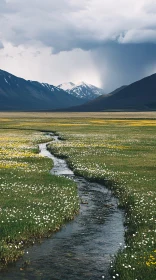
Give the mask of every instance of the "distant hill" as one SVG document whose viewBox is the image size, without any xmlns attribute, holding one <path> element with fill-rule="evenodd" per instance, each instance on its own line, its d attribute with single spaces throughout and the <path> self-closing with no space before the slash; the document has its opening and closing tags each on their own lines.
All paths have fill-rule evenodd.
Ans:
<svg viewBox="0 0 156 280">
<path fill-rule="evenodd" d="M 119 111 L 125 111 L 129 111 L 137 110 L 135 111 L 144 110 L 156 110 L 156 74 L 152 74 L 154 75 L 149 76 L 129 85 L 130 86 L 124 86 L 114 91 L 107 95 L 103 95 L 99 97 L 94 100 L 77 107 L 69 108 L 68 111 L 114 111 L 112 110 Z"/>
<path fill-rule="evenodd" d="M 60 88 L 66 91 L 71 95 L 81 99 L 85 102 L 92 100 L 103 94 L 104 94 L 104 90 L 93 85 L 88 84 L 83 82 L 77 83 L 79 84 L 75 84 L 71 82 L 67 83 L 65 83 L 58 86 Z"/>
<path fill-rule="evenodd" d="M 3 111 L 13 111 L 13 110 L 17 111 L 50 110 L 61 108 L 65 108 L 67 107 L 79 105 L 85 103 L 79 98 L 77 98 L 69 94 L 63 90 L 54 86 L 45 83 L 41 83 L 34 81 L 28 81 L 24 79 L 15 76 L 5 71 L 0 70 L 0 110 Z"/>
</svg>

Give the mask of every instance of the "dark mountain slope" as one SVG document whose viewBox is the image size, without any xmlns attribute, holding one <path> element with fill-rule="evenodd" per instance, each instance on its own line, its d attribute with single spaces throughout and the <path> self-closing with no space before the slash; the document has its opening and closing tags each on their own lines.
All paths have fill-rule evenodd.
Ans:
<svg viewBox="0 0 156 280">
<path fill-rule="evenodd" d="M 116 90 L 110 94 L 99 97 L 94 100 L 84 104 L 85 105 L 78 106 L 74 108 L 70 108 L 69 111 L 90 111 L 121 110 L 156 110 L 156 74 L 154 74 L 134 83 L 128 86 L 125 86 Z"/>
<path fill-rule="evenodd" d="M 25 110 L 29 111 L 36 110 L 50 110 L 59 108 L 63 108 L 76 105 L 79 105 L 83 103 L 81 100 L 54 86 L 47 84 L 34 81 L 27 81 L 21 78 L 19 78 L 5 71 L 0 70 L 0 111 L 7 110 L 21 110 L 19 111 Z"/>
</svg>

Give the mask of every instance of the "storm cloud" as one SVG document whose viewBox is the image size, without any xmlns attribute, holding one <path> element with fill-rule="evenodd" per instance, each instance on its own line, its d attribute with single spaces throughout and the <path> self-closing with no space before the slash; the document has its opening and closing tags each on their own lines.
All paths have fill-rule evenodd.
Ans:
<svg viewBox="0 0 156 280">
<path fill-rule="evenodd" d="M 6 40 L 16 45 L 23 44 L 32 44 L 35 42 L 51 47 L 54 52 L 58 52 L 68 50 L 75 48 L 79 48 L 87 50 L 98 47 L 106 42 L 111 41 L 121 43 L 138 43 L 151 42 L 156 43 L 156 2 L 152 1 L 140 0 L 108 0 L 56 0 L 37 0 L 39 1 L 31 0 L 6 0 L 8 1 L 1 0 L 0 8 L 0 12 L 2 16 L 0 22 L 1 40 Z"/>
<path fill-rule="evenodd" d="M 73 55 L 77 55 L 76 49 L 82 50 L 78 55 L 80 59 L 83 58 L 85 53 L 88 55 L 87 62 L 90 56 L 89 68 L 91 64 L 95 71 L 100 76 L 101 84 L 108 90 L 118 85 L 131 82 L 144 76 L 155 70 L 156 28 L 156 1 L 154 0 L 94 0 L 37 0 L 0 0 L 0 46 L 12 46 L 8 55 L 12 57 L 15 46 L 19 51 L 22 47 L 23 57 L 25 53 L 28 64 L 30 59 L 32 63 L 32 53 L 40 52 L 43 56 L 48 47 L 50 66 L 55 60 L 55 68 L 60 53 L 62 53 L 62 62 L 58 61 L 63 65 L 67 60 L 64 54 L 70 59 L 73 59 Z M 11 63 L 3 59 L 2 67 L 8 70 Z M 87 66 L 81 63 L 82 69 L 78 68 L 80 72 L 85 66 L 87 72 Z M 16 53 L 17 64 L 21 58 Z M 31 63 L 30 75 L 32 75 L 33 67 Z M 63 76 L 59 78 L 63 80 L 67 77 Z M 30 50 L 30 54 L 28 56 L 28 50 Z M 41 80 L 41 75 L 37 77 Z M 56 83 L 53 79 L 51 82 Z M 76 69 L 74 64 L 74 71 Z M 50 82 L 48 78 L 47 82 Z"/>
<path fill-rule="evenodd" d="M 100 48 L 94 52 L 94 60 L 99 70 L 100 79 L 102 83 L 102 87 L 107 89 L 107 92 L 111 92 L 114 89 L 123 85 L 127 85 L 136 81 L 142 78 L 154 73 L 156 70 L 156 45 L 147 43 L 145 44 L 125 44 L 121 45 L 117 44 L 110 44 L 103 46 L 105 47 Z"/>
</svg>

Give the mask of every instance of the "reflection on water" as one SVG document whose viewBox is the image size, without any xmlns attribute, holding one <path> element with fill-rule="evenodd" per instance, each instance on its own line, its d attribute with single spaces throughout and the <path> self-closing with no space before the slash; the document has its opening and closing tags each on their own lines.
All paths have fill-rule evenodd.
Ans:
<svg viewBox="0 0 156 280">
<path fill-rule="evenodd" d="M 99 184 L 95 183 L 91 183 L 82 178 L 75 176 L 69 168 L 64 160 L 56 158 L 47 151 L 46 144 L 41 144 L 40 149 L 42 154 L 51 158 L 54 162 L 54 167 L 51 171 L 52 174 L 68 176 L 77 182 L 79 194 L 83 204 L 81 204 L 80 213 L 74 220 L 63 226 L 61 230 L 51 236 L 51 238 L 43 240 L 42 244 L 37 244 L 29 248 L 22 259 L 18 261 L 15 265 L 10 266 L 6 272 L 0 274 L 0 279 L 5 280 L 9 279 L 22 280 L 75 280 L 90 280 L 103 279 L 104 275 L 106 280 L 110 280 L 109 272 L 110 262 L 112 257 L 118 250 L 120 246 L 120 243 L 124 244 L 123 212 L 117 208 L 117 200 L 111 196 L 111 192 Z M 30 265 L 25 265 L 29 259 Z M 54 140 L 58 140 L 56 136 Z"/>
</svg>

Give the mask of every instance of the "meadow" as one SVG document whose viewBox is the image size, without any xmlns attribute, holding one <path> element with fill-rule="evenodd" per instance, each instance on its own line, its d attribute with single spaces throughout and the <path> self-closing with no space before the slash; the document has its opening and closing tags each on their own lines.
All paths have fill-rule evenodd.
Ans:
<svg viewBox="0 0 156 280">
<path fill-rule="evenodd" d="M 79 200 L 77 194 L 77 186 L 70 180 L 63 178 L 50 175 L 49 172 L 52 167 L 52 161 L 39 155 L 38 143 L 52 140 L 45 133 L 26 131 L 0 129 L 0 133 L 0 218 L 0 267 L 2 270 L 7 263 L 15 261 L 18 257 L 22 255 L 25 247 L 38 241 L 40 238 L 49 236 L 53 232 L 59 230 L 62 225 L 67 221 L 73 219 L 74 215 L 79 211 Z"/>
<path fill-rule="evenodd" d="M 156 112 L 144 113 L 85 113 L 81 114 L 45 113 L 1 113 L 1 158 L 2 162 L 1 169 L 1 189 L 2 195 L 0 201 L 1 209 L 1 221 L 5 220 L 4 228 L 1 232 L 1 254 L 8 256 L 7 251 L 12 246 L 19 246 L 20 251 L 19 241 L 32 240 L 38 236 L 54 230 L 52 220 L 56 206 L 54 202 L 50 204 L 51 200 L 44 201 L 55 188 L 57 189 L 56 195 L 62 204 L 65 196 L 61 194 L 58 186 L 65 185 L 64 192 L 69 188 L 72 193 L 69 193 L 69 198 L 73 197 L 72 202 L 69 201 L 69 211 L 64 219 L 59 221 L 59 227 L 66 219 L 70 219 L 74 214 L 78 212 L 78 200 L 76 192 L 76 188 L 73 183 L 63 178 L 51 178 L 48 173 L 51 163 L 48 159 L 38 157 L 37 143 L 49 141 L 45 133 L 38 131 L 52 131 L 58 134 L 62 140 L 60 143 L 51 143 L 49 147 L 55 154 L 66 158 L 70 166 L 74 171 L 75 174 L 83 176 L 93 181 L 101 182 L 111 189 L 114 194 L 119 198 L 119 206 L 125 209 L 125 245 L 113 260 L 111 269 L 112 279 L 131 280 L 155 280 L 156 257 L 155 236 L 156 231 L 155 222 L 155 208 L 156 197 L 155 193 L 156 181 Z M 29 212 L 27 216 L 22 215 L 23 206 L 16 212 L 17 216 L 12 218 L 14 227 L 9 228 L 7 218 L 11 219 L 8 215 L 10 209 L 12 215 L 12 209 L 17 209 L 20 205 L 28 206 Z M 40 200 L 45 217 L 50 210 L 51 216 L 47 218 L 46 231 L 43 217 L 38 217 L 37 210 L 40 206 Z M 31 223 L 32 229 L 30 236 L 24 234 L 28 231 L 25 227 L 27 224 L 29 229 Z M 27 156 L 23 155 L 24 146 L 26 150 Z M 61 215 L 63 210 L 63 205 L 60 209 L 59 215 Z M 14 153 L 20 155 L 18 158 L 13 156 Z M 14 139 L 16 144 L 10 145 Z M 34 209 L 33 215 L 30 215 L 32 209 Z M 32 206 L 35 201 L 37 207 Z M 9 146 L 14 148 L 10 148 L 11 155 L 9 153 Z M 21 144 L 17 147 L 18 140 Z M 16 252 L 16 247 L 11 251 Z M 20 216 L 23 219 L 20 223 Z M 1 260 L 8 260 L 3 257 Z M 4 165 L 9 167 L 4 169 Z M 40 194 L 45 190 L 45 194 Z M 47 203 L 44 209 L 44 203 Z M 13 259 L 16 259 L 13 253 Z"/>
</svg>

